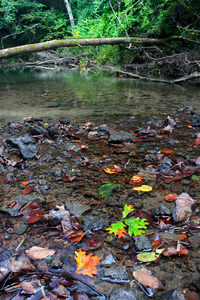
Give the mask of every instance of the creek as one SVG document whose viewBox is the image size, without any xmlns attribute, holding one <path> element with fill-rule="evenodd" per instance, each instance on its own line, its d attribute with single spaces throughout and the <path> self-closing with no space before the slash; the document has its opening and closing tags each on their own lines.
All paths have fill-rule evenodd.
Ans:
<svg viewBox="0 0 200 300">
<path fill-rule="evenodd" d="M 35 117 L 64 118 L 71 120 L 87 120 L 94 121 L 98 119 L 109 118 L 119 118 L 125 116 L 145 115 L 154 116 L 163 113 L 169 114 L 180 107 L 187 106 L 193 106 L 197 112 L 200 112 L 199 104 L 200 88 L 190 85 L 184 86 L 146 82 L 122 77 L 119 78 L 92 73 L 85 73 L 81 75 L 79 72 L 70 70 L 23 70 L 18 69 L 13 71 L 0 71 L 0 122 L 4 124 L 10 121 L 21 121 L 25 117 L 30 115 Z"/>
</svg>

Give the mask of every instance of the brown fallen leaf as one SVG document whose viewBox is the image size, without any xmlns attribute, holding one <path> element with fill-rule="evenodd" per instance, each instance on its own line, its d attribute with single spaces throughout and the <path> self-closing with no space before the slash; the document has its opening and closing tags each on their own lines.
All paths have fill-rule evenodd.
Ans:
<svg viewBox="0 0 200 300">
<path fill-rule="evenodd" d="M 185 193 L 183 193 L 178 196 L 177 197 L 175 210 L 178 222 L 182 222 L 186 220 L 192 215 L 192 211 L 191 206 L 195 204 L 195 201 L 191 198 L 189 194 Z"/>
<path fill-rule="evenodd" d="M 141 270 L 134 271 L 133 274 L 134 278 L 141 284 L 145 286 L 147 286 L 153 289 L 164 289 L 164 287 L 160 280 L 157 278 L 152 276 L 150 271 L 146 269 L 139 269 Z"/>
<path fill-rule="evenodd" d="M 19 257 L 17 260 L 16 257 L 12 257 L 9 262 L 8 265 L 9 270 L 11 270 L 13 272 L 18 272 L 22 270 L 28 270 L 35 269 L 35 268 L 30 262 L 27 258 Z"/>
<path fill-rule="evenodd" d="M 29 282 L 23 282 L 22 281 L 21 286 L 26 293 L 31 294 L 35 294 L 36 292 L 36 290 L 33 285 Z"/>
<path fill-rule="evenodd" d="M 29 257 L 36 260 L 41 259 L 43 259 L 49 256 L 52 256 L 55 252 L 55 250 L 52 250 L 45 248 L 34 246 L 32 247 L 28 250 L 25 251 L 25 252 L 27 255 Z"/>
</svg>

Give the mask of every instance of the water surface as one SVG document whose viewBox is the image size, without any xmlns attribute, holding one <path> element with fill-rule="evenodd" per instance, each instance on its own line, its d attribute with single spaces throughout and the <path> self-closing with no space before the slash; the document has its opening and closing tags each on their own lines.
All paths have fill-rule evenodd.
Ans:
<svg viewBox="0 0 200 300">
<path fill-rule="evenodd" d="M 117 78 L 108 76 L 88 74 L 84 74 L 80 75 L 78 71 L 62 70 L 34 70 L 23 71 L 19 70 L 17 71 L 0 71 L 0 122 L 3 124 L 9 121 L 20 121 L 27 116 L 59 118 L 74 119 L 85 121 L 114 117 L 141 115 L 147 115 L 152 116 L 161 113 L 165 113 L 169 114 L 178 108 L 191 105 L 199 112 L 200 88 L 187 86 L 154 83 L 125 78 Z"/>
</svg>

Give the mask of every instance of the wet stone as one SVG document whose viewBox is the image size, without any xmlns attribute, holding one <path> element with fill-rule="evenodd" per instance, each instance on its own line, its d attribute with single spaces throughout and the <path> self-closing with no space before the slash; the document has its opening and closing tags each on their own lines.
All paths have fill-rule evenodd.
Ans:
<svg viewBox="0 0 200 300">
<path fill-rule="evenodd" d="M 0 261 L 6 261 L 4 260 L 11 259 L 9 258 L 13 255 L 12 254 L 9 250 L 1 250 L 0 253 Z"/>
<path fill-rule="evenodd" d="M 109 137 L 108 142 L 110 143 L 114 143 L 129 142 L 135 139 L 135 137 L 130 133 L 125 131 L 121 131 L 111 130 L 109 132 Z"/>
<path fill-rule="evenodd" d="M 134 250 L 136 253 L 144 251 L 151 251 L 153 248 L 151 243 L 149 239 L 146 237 L 142 235 L 138 235 L 140 236 L 134 236 L 133 239 L 133 244 L 134 244 L 133 246 Z"/>
<path fill-rule="evenodd" d="M 31 134 L 34 135 L 41 135 L 45 133 L 45 130 L 41 127 L 37 125 L 34 125 L 31 131 Z"/>
<path fill-rule="evenodd" d="M 172 164 L 170 160 L 166 157 L 164 157 L 164 159 L 162 161 L 160 168 L 159 172 L 160 170 L 160 172 L 165 174 L 169 172 L 172 166 Z"/>
<path fill-rule="evenodd" d="M 19 216 L 23 214 L 20 212 L 21 208 L 31 201 L 34 201 L 40 204 L 41 206 L 44 202 L 45 204 L 45 198 L 37 196 L 38 195 L 21 195 L 23 196 L 18 196 L 11 200 L 7 202 L 1 207 L 0 206 L 0 211 L 8 213 L 13 217 Z"/>
<path fill-rule="evenodd" d="M 111 253 L 105 257 L 101 262 L 101 266 L 103 267 L 107 267 L 112 265 L 112 264 L 116 263 L 116 261 Z"/>
<path fill-rule="evenodd" d="M 26 135 L 19 137 L 11 137 L 6 139 L 7 144 L 9 144 L 12 148 L 16 148 L 19 147 L 19 144 L 33 144 L 35 143 L 35 139 L 31 137 L 27 134 Z"/>
<path fill-rule="evenodd" d="M 190 244 L 191 242 L 191 247 L 194 249 L 198 249 L 200 246 L 200 235 L 195 235 L 197 236 L 193 236 L 189 238 Z"/>
<path fill-rule="evenodd" d="M 156 300 L 185 300 L 185 298 L 183 294 L 181 292 L 173 290 L 172 290 L 165 292 L 160 295 L 156 297 Z"/>
<path fill-rule="evenodd" d="M 80 216 L 90 211 L 91 209 L 92 208 L 88 205 L 80 204 L 69 202 L 65 202 L 66 209 L 69 210 L 70 214 L 72 215 L 76 215 Z"/>
<path fill-rule="evenodd" d="M 127 271 L 125 266 L 119 266 L 115 264 L 113 264 L 113 265 L 107 268 L 105 267 L 100 268 L 99 274 L 99 278 L 102 280 L 104 280 L 110 282 L 118 283 L 125 282 L 129 282 L 129 279 Z"/>
<path fill-rule="evenodd" d="M 128 288 L 119 287 L 115 287 L 112 291 L 109 297 L 109 300 L 117 300 L 121 299 L 126 300 L 145 300 L 146 298 L 143 292 L 140 291 L 136 289 Z"/>
<path fill-rule="evenodd" d="M 159 215 L 163 216 L 166 215 L 164 216 L 168 215 L 171 215 L 172 214 L 171 210 L 166 207 L 166 206 L 162 204 L 162 205 L 159 206 L 155 211 L 155 215 Z"/>
<path fill-rule="evenodd" d="M 93 216 L 86 216 L 82 218 L 84 225 L 84 229 L 85 231 L 90 230 L 97 231 L 103 229 L 103 222 L 99 217 Z"/>
</svg>

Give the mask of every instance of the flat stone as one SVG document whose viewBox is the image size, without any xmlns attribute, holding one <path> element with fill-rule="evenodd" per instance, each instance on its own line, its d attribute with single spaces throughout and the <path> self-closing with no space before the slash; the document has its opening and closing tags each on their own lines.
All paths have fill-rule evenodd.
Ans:
<svg viewBox="0 0 200 300">
<path fill-rule="evenodd" d="M 137 289 L 128 288 L 118 287 L 114 287 L 109 297 L 109 300 L 117 300 L 121 299 L 126 300 L 145 300 L 146 298 L 143 292 L 142 292 Z"/>
<path fill-rule="evenodd" d="M 133 237 L 134 249 L 136 253 L 138 252 L 147 251 L 151 251 L 153 248 L 151 243 L 149 239 L 146 237 L 142 235 L 138 235 L 140 236 L 135 236 Z"/>
<path fill-rule="evenodd" d="M 114 264 L 107 268 L 105 267 L 101 267 L 99 273 L 99 277 L 101 280 L 105 280 L 105 281 L 118 283 L 125 282 L 129 282 L 129 279 L 128 274 L 126 268 L 126 266 L 120 266 L 116 264 Z"/>
<path fill-rule="evenodd" d="M 189 238 L 190 244 L 191 242 L 191 247 L 194 249 L 198 249 L 200 246 L 200 235 L 195 235 L 197 236 L 193 236 Z"/>
<path fill-rule="evenodd" d="M 85 231 L 90 230 L 97 231 L 103 229 L 103 222 L 99 217 L 93 216 L 86 216 L 82 218 L 83 220 L 84 225 L 84 229 Z"/>
<path fill-rule="evenodd" d="M 80 216 L 91 210 L 91 207 L 88 205 L 80 204 L 69 202 L 65 202 L 66 209 L 69 210 L 70 214 L 72 215 L 76 215 Z"/>
<path fill-rule="evenodd" d="M 135 139 L 135 137 L 130 133 L 125 131 L 121 131 L 111 130 L 109 131 L 109 135 L 108 142 L 110 143 L 114 143 L 129 142 Z"/>
<path fill-rule="evenodd" d="M 116 261 L 111 253 L 109 254 L 101 261 L 101 265 L 102 267 L 106 267 L 110 266 L 115 263 L 116 263 Z"/>
</svg>

